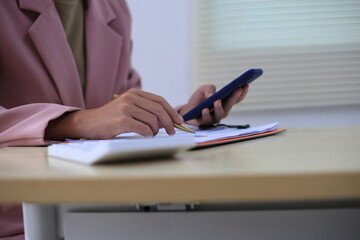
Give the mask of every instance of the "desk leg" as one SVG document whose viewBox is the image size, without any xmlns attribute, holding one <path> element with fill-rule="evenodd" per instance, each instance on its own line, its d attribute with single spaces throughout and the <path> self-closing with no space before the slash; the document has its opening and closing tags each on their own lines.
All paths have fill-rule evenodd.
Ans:
<svg viewBox="0 0 360 240">
<path fill-rule="evenodd" d="M 24 226 L 25 230 L 25 236 L 26 240 L 58 240 L 57 230 L 57 226 L 56 209 L 55 205 L 49 205 L 29 203 L 23 203 Z"/>
</svg>

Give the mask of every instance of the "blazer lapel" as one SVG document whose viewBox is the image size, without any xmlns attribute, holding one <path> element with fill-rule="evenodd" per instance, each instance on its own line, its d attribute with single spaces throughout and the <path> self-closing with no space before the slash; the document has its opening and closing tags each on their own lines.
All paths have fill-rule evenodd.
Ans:
<svg viewBox="0 0 360 240">
<path fill-rule="evenodd" d="M 111 22 L 116 20 L 116 16 L 108 2 L 104 0 L 88 0 L 88 8 L 86 12 L 86 81 L 85 100 L 87 108 L 92 108 L 97 107 L 111 100 L 113 93 L 119 66 L 123 37 L 112 29 L 110 25 Z"/>
<path fill-rule="evenodd" d="M 19 3 L 21 9 L 39 12 L 40 14 L 29 30 L 29 35 L 34 44 L 46 67 L 53 79 L 63 105 L 74 106 L 82 108 L 85 108 L 81 85 L 75 62 L 63 28 L 62 24 L 52 0 L 20 0 Z"/>
</svg>

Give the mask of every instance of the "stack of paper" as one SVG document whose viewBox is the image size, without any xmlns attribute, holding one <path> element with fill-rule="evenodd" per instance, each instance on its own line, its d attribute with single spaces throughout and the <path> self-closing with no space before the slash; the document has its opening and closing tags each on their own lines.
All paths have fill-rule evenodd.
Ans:
<svg viewBox="0 0 360 240">
<path fill-rule="evenodd" d="M 284 129 L 278 129 L 278 122 L 245 129 L 240 129 L 223 126 L 219 126 L 205 130 L 189 125 L 197 134 L 188 133 L 177 129 L 176 136 L 168 136 L 165 130 L 161 129 L 159 133 L 154 137 L 143 137 L 135 133 L 126 133 L 118 135 L 116 138 L 107 140 L 68 140 L 67 143 L 54 144 L 48 147 L 48 155 L 66 159 L 85 164 L 94 164 L 99 162 L 114 161 L 127 161 L 136 158 L 142 158 L 166 156 L 173 155 L 180 151 L 188 149 L 194 149 L 235 142 L 255 138 L 272 135 L 286 130 Z"/>
<path fill-rule="evenodd" d="M 210 141 L 226 139 L 231 138 L 244 136 L 258 134 L 271 131 L 278 129 L 278 123 L 270 123 L 272 124 L 268 124 L 256 127 L 252 127 L 245 129 L 241 129 L 231 128 L 224 126 L 220 126 L 210 129 L 205 130 L 199 129 L 198 128 L 194 129 L 196 133 L 195 138 L 196 143 L 201 143 Z"/>
<path fill-rule="evenodd" d="M 242 129 L 233 128 L 225 126 L 219 126 L 209 129 L 204 130 L 199 128 L 195 126 L 187 125 L 190 128 L 196 132 L 196 134 L 189 133 L 176 129 L 176 135 L 193 135 L 197 146 L 194 148 L 207 147 L 227 143 L 245 140 L 255 138 L 272 135 L 281 132 L 285 131 L 285 129 L 279 129 L 279 122 L 274 122 L 276 123 L 272 123 L 250 128 Z M 139 135 L 132 133 L 128 133 L 124 134 L 117 135 L 118 138 L 131 137 L 139 137 Z M 155 138 L 167 136 L 167 134 L 164 129 L 161 129 Z"/>
</svg>

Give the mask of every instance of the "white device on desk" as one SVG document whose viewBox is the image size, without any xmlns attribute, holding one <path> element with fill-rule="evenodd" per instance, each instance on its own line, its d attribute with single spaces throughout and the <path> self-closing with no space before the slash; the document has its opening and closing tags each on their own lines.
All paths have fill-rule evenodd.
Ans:
<svg viewBox="0 0 360 240">
<path fill-rule="evenodd" d="M 154 137 L 146 138 L 145 137 L 139 138 L 118 138 L 107 140 L 88 140 L 65 143 L 53 144 L 48 147 L 48 156 L 56 157 L 65 159 L 88 165 L 97 163 L 115 161 L 126 161 L 138 158 L 145 159 L 145 158 L 170 156 L 195 146 L 195 141 L 193 136 L 185 135 L 179 136 Z"/>
</svg>

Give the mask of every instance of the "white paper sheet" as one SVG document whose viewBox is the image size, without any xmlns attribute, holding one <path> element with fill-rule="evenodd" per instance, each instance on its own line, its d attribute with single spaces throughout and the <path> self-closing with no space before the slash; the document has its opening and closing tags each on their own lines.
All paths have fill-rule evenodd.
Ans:
<svg viewBox="0 0 360 240">
<path fill-rule="evenodd" d="M 196 134 L 189 133 L 176 129 L 176 135 L 194 135 L 196 143 L 201 143 L 211 141 L 231 138 L 235 137 L 244 136 L 262 133 L 275 130 L 279 128 L 279 122 L 274 122 L 276 123 L 272 123 L 254 127 L 252 127 L 245 129 L 230 128 L 225 126 L 219 126 L 214 128 L 203 130 L 205 129 L 200 129 L 196 126 L 186 125 L 187 126 L 196 132 Z M 128 138 L 139 137 L 139 135 L 134 133 L 124 133 L 126 134 L 121 134 L 116 137 L 118 138 Z M 160 129 L 160 130 L 156 137 L 162 137 L 167 136 L 165 129 Z"/>
</svg>

